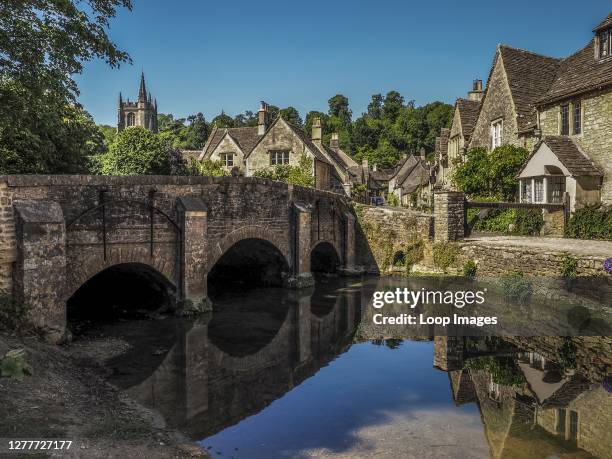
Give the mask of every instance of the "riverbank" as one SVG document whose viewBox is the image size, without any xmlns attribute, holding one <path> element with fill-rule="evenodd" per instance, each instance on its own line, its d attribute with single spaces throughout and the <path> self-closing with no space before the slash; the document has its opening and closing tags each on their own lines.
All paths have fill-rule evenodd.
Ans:
<svg viewBox="0 0 612 459">
<path fill-rule="evenodd" d="M 208 458 L 208 454 L 180 433 L 167 427 L 162 417 L 132 400 L 103 379 L 104 370 L 102 363 L 106 357 L 125 344 L 115 339 L 109 339 L 95 353 L 85 352 L 78 343 L 62 346 L 48 345 L 34 336 L 19 337 L 0 331 L 0 356 L 13 349 L 25 349 L 27 363 L 32 368 L 32 375 L 19 380 L 7 377 L 0 378 L 0 437 L 5 444 L 11 439 L 54 439 L 73 440 L 70 450 L 62 453 L 62 457 L 117 458 L 156 458 L 160 457 L 189 458 L 195 457 Z M 3 444 L 0 451 L 5 452 L 7 446 Z M 44 454 L 39 457 L 54 457 Z"/>
</svg>

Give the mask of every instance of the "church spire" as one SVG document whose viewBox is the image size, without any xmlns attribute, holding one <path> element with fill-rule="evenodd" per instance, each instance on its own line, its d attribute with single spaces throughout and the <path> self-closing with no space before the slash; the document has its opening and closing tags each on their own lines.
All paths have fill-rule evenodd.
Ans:
<svg viewBox="0 0 612 459">
<path fill-rule="evenodd" d="M 141 101 L 146 102 L 147 98 L 147 94 L 145 82 L 144 72 L 142 70 L 141 75 L 140 85 L 139 96 L 139 101 Z"/>
</svg>

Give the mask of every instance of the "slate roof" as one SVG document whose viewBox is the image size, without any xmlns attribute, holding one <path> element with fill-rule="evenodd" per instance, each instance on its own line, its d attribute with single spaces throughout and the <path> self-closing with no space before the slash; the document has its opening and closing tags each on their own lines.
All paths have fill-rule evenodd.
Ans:
<svg viewBox="0 0 612 459">
<path fill-rule="evenodd" d="M 258 142 L 261 136 L 258 135 L 258 127 L 220 128 L 215 127 L 209 138 L 209 140 L 205 146 L 203 154 L 200 158 L 203 158 L 210 154 L 220 143 L 225 135 L 228 134 L 236 143 L 246 156 L 253 149 Z"/>
<path fill-rule="evenodd" d="M 446 128 L 442 128 L 440 131 L 440 136 L 436 137 L 435 142 L 434 155 L 435 159 L 439 161 L 442 160 L 446 160 L 448 151 L 448 142 L 450 134 L 450 129 Z"/>
<path fill-rule="evenodd" d="M 519 132 L 531 129 L 537 125 L 537 112 L 535 106 L 539 98 L 548 91 L 556 76 L 560 63 L 560 59 L 541 55 L 528 51 L 511 47 L 506 45 L 499 45 L 498 49 L 502 59 L 517 114 L 517 122 Z"/>
<path fill-rule="evenodd" d="M 401 189 L 405 193 L 412 193 L 420 187 L 425 186 L 429 183 L 430 177 L 430 173 L 429 166 L 425 162 L 420 159 L 417 159 L 417 163 L 415 165 L 405 177 L 400 184 Z"/>
<path fill-rule="evenodd" d="M 329 164 L 331 163 L 329 161 L 304 131 L 300 128 L 290 123 L 285 120 L 283 120 L 289 127 L 300 139 L 307 147 L 319 161 Z"/>
<path fill-rule="evenodd" d="M 609 13 L 607 17 L 597 26 L 593 29 L 593 32 L 596 32 L 607 27 L 612 26 L 612 13 Z"/>
<path fill-rule="evenodd" d="M 463 135 L 466 140 L 469 140 L 475 126 L 478 115 L 480 104 L 480 102 L 461 98 L 456 99 L 456 107 L 459 111 L 459 113 Z"/>
<path fill-rule="evenodd" d="M 546 92 L 544 97 L 540 97 L 539 104 L 552 103 L 561 99 L 585 92 L 607 87 L 612 85 L 612 59 L 608 58 L 604 59 L 596 59 L 594 52 L 594 38 L 582 49 L 561 61 L 556 77 Z M 607 20 L 612 21 L 610 15 Z"/>
<path fill-rule="evenodd" d="M 352 167 L 359 166 L 357 162 L 351 157 L 339 148 L 333 148 L 326 145 L 322 145 L 322 147 L 328 155 L 344 169 L 348 169 Z"/>
<path fill-rule="evenodd" d="M 572 176 L 603 176 L 602 172 L 580 149 L 570 137 L 564 136 L 547 136 L 535 146 L 533 151 L 521 170 L 518 175 L 523 171 L 531 159 L 539 149 L 542 143 L 546 144 L 560 161 L 568 170 Z"/>
</svg>

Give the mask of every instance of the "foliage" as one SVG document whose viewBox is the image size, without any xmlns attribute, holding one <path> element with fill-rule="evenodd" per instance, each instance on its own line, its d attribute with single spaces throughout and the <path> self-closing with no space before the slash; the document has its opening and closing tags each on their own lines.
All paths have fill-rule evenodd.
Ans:
<svg viewBox="0 0 612 459">
<path fill-rule="evenodd" d="M 492 209 L 486 216 L 481 219 L 477 220 L 474 226 L 474 230 L 488 232 L 496 232 L 521 235 L 538 235 L 544 223 L 541 210 L 537 209 Z M 478 213 L 478 209 L 469 209 L 468 214 L 470 221 Z"/>
<path fill-rule="evenodd" d="M 172 149 L 163 138 L 141 127 L 131 127 L 119 133 L 110 147 L 108 152 L 92 157 L 93 168 L 98 172 L 104 175 L 166 175 L 171 173 L 171 153 Z"/>
<path fill-rule="evenodd" d="M 389 206 L 397 207 L 401 204 L 400 203 L 399 199 L 395 193 L 388 193 L 386 199 L 386 201 Z"/>
<path fill-rule="evenodd" d="M 586 206 L 586 207 L 576 210 L 572 215 L 565 231 L 566 237 L 585 239 L 599 239 L 612 240 L 612 206 L 604 206 L 600 204 Z"/>
<path fill-rule="evenodd" d="M 0 173 L 77 173 L 86 171 L 87 156 L 103 150 L 103 137 L 89 116 L 76 101 L 78 90 L 72 76 L 81 73 L 84 62 L 99 58 L 114 68 L 129 60 L 128 55 L 116 47 L 107 34 L 109 20 L 115 16 L 119 7 L 131 8 L 130 0 L 97 0 L 82 2 L 71 0 L 47 2 L 26 0 L 3 6 L 0 13 L 0 140 Z"/>
<path fill-rule="evenodd" d="M 475 261 L 473 260 L 468 260 L 465 264 L 463 268 L 463 275 L 469 279 L 474 279 L 476 278 L 477 270 L 477 265 Z"/>
<path fill-rule="evenodd" d="M 186 175 L 197 176 L 228 176 L 229 174 L 227 170 L 224 167 L 221 161 L 206 160 L 200 161 L 194 158 L 192 158 L 190 162 L 187 166 L 187 170 Z"/>
<path fill-rule="evenodd" d="M 423 259 L 424 253 L 424 244 L 422 240 L 420 240 L 405 249 L 405 263 L 406 273 L 410 273 L 414 265 Z"/>
<path fill-rule="evenodd" d="M 540 209 L 519 209 L 515 211 L 515 222 L 514 220 L 515 228 L 514 233 L 520 235 L 539 235 L 544 223 L 542 212 Z"/>
<path fill-rule="evenodd" d="M 524 376 L 517 365 L 513 357 L 509 356 L 483 356 L 485 357 L 471 358 L 467 359 L 463 368 L 478 370 L 483 370 L 491 375 L 493 382 L 504 386 L 515 387 L 521 386 L 525 380 Z"/>
<path fill-rule="evenodd" d="M 504 200 L 514 200 L 518 191 L 518 183 L 516 176 L 528 156 L 527 149 L 510 145 L 502 145 L 490 153 L 483 147 L 472 148 L 467 152 L 465 160 L 456 164 L 453 180 L 458 189 L 470 196 L 478 196 L 493 197 Z"/>
<path fill-rule="evenodd" d="M 24 376 L 32 374 L 32 368 L 27 362 L 25 356 L 25 349 L 15 349 L 7 352 L 0 362 L 0 376 L 14 378 L 19 381 L 23 380 Z"/>
<path fill-rule="evenodd" d="M 449 242 L 441 242 L 433 245 L 433 256 L 434 264 L 440 268 L 446 273 L 448 268 L 455 262 L 458 252 L 458 248 L 456 244 Z"/>
<path fill-rule="evenodd" d="M 367 185 L 363 184 L 358 184 L 360 185 L 353 186 L 351 190 L 351 195 L 354 199 L 355 198 L 363 197 L 364 193 L 367 192 Z"/>
<path fill-rule="evenodd" d="M 514 271 L 503 276 L 502 277 L 502 285 L 505 296 L 507 300 L 515 302 L 522 305 L 528 303 L 531 298 L 533 291 L 532 283 L 528 279 L 524 278 L 523 272 L 519 271 Z"/>
<path fill-rule="evenodd" d="M 209 126 L 202 113 L 197 113 L 196 115 L 192 115 L 185 118 L 174 119 L 173 114 L 158 114 L 158 125 L 160 135 L 170 144 L 175 148 L 180 149 L 197 150 L 203 147 L 209 135 Z"/>
<path fill-rule="evenodd" d="M 561 276 L 566 279 L 574 279 L 577 275 L 578 260 L 567 253 L 563 258 L 561 264 Z"/>
<path fill-rule="evenodd" d="M 265 178 L 272 180 L 308 187 L 314 187 L 314 178 L 312 170 L 313 160 L 303 153 L 300 158 L 299 162 L 297 166 L 292 166 L 288 164 L 278 165 L 273 168 L 256 171 L 253 176 Z"/>
</svg>

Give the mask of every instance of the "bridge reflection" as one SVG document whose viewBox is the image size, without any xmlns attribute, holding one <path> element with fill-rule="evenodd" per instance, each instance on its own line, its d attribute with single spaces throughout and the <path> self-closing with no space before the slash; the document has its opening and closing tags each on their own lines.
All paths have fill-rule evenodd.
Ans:
<svg viewBox="0 0 612 459">
<path fill-rule="evenodd" d="M 323 366 L 350 347 L 360 316 L 360 289 L 350 287 L 347 282 L 342 295 L 331 296 L 329 288 L 321 287 L 289 292 L 279 289 L 260 289 L 249 292 L 249 300 L 242 302 L 240 297 L 224 304 L 222 298 L 211 317 L 196 321 L 173 320 L 153 321 L 144 325 L 152 328 L 124 338 L 133 344 L 130 351 L 107 362 L 113 370 L 112 382 L 138 401 L 159 411 L 172 426 L 195 438 L 207 437 L 256 413 L 315 373 Z M 156 338 L 141 340 L 140 336 Z M 275 290 L 283 294 L 275 297 Z"/>
</svg>

